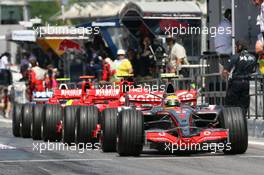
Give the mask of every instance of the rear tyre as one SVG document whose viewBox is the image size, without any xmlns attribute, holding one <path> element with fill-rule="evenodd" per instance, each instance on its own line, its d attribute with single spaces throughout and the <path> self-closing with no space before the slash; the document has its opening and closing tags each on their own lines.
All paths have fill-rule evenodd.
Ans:
<svg viewBox="0 0 264 175">
<path fill-rule="evenodd" d="M 242 154 L 246 152 L 248 145 L 248 140 L 247 121 L 242 110 L 240 107 L 228 107 L 223 109 L 222 121 L 220 119 L 221 127 L 225 128 L 229 130 L 229 141 L 230 147 L 226 147 L 224 151 L 224 153 L 229 154 Z"/>
<path fill-rule="evenodd" d="M 123 110 L 120 114 L 118 118 L 118 122 L 117 143 L 117 152 L 118 152 L 120 156 L 139 156 L 142 151 L 143 147 L 144 137 L 143 117 L 141 112 L 136 110 L 132 110 L 128 109 L 130 110 Z"/>
<path fill-rule="evenodd" d="M 21 115 L 22 108 L 22 104 L 15 103 L 13 104 L 12 115 L 12 128 L 13 134 L 15 137 L 19 137 L 21 136 L 20 131 Z"/>
<path fill-rule="evenodd" d="M 118 110 L 116 109 L 105 109 L 102 114 L 101 121 L 102 130 L 101 141 L 101 147 L 103 152 L 115 152 L 116 150 L 116 145 L 117 127 L 117 120 Z"/>
<path fill-rule="evenodd" d="M 78 108 L 80 108 L 77 106 L 68 106 L 64 108 L 63 125 L 62 138 L 63 142 L 69 144 L 69 145 L 75 142 L 75 136 L 76 132 L 75 128 L 76 123 L 75 122 Z"/>
<path fill-rule="evenodd" d="M 61 125 L 62 115 L 62 110 L 60 105 L 56 105 L 46 104 L 44 110 L 43 114 L 42 129 L 42 139 L 45 141 L 52 141 L 50 142 L 56 141 L 60 141 L 61 139 L 61 132 L 58 130 L 60 125 Z"/>
<path fill-rule="evenodd" d="M 41 140 L 41 128 L 43 113 L 44 108 L 44 104 L 36 104 L 33 109 L 32 125 L 31 130 L 31 135 L 34 141 L 35 140 Z"/>
<path fill-rule="evenodd" d="M 93 106 L 81 106 L 77 113 L 76 128 L 76 143 L 94 143 L 98 140 L 97 139 L 92 136 L 94 130 L 95 130 L 98 123 L 99 115 L 99 111 L 97 107 Z"/>
<path fill-rule="evenodd" d="M 21 136 L 24 138 L 30 138 L 31 136 L 31 127 L 33 112 L 33 106 L 34 108 L 33 104 L 27 103 L 29 104 L 24 104 L 22 108 L 21 126 Z"/>
</svg>

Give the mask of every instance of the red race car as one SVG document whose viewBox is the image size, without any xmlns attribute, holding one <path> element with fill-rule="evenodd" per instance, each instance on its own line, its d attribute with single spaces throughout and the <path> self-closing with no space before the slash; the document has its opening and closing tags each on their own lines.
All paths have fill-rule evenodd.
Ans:
<svg viewBox="0 0 264 175">
<path fill-rule="evenodd" d="M 50 90 L 44 91 L 37 91 L 33 92 L 32 99 L 33 100 L 31 103 L 21 104 L 13 104 L 13 135 L 17 137 L 21 136 L 25 138 L 31 137 L 35 140 L 40 140 L 43 136 L 45 139 L 46 128 L 47 124 L 51 124 L 47 127 L 54 128 L 50 130 L 54 133 L 49 134 L 49 137 L 53 138 L 53 140 L 60 138 L 55 134 L 57 126 L 62 116 L 61 110 L 61 106 L 64 106 L 68 100 L 81 98 L 81 90 L 75 84 L 66 82 L 70 80 L 68 78 L 58 79 L 56 80 L 61 82 L 57 89 Z M 53 113 L 51 112 L 56 111 Z"/>
<path fill-rule="evenodd" d="M 211 105 L 196 105 L 196 96 L 194 92 L 190 91 L 180 91 L 172 92 L 173 86 L 169 84 L 165 93 L 159 95 L 150 93 L 152 96 L 161 101 L 160 105 L 156 105 L 145 103 L 135 105 L 131 104 L 130 107 L 124 107 L 118 110 L 114 109 L 108 109 L 103 112 L 102 117 L 102 127 L 101 144 L 103 152 L 117 151 L 120 156 L 139 156 L 145 143 L 162 152 L 167 152 L 174 153 L 182 151 L 189 151 L 193 152 L 202 151 L 209 151 L 211 152 L 222 151 L 229 154 L 242 154 L 247 150 L 248 142 L 247 125 L 241 109 L 237 107 L 226 107 Z M 180 97 L 181 93 L 185 95 Z"/>
</svg>

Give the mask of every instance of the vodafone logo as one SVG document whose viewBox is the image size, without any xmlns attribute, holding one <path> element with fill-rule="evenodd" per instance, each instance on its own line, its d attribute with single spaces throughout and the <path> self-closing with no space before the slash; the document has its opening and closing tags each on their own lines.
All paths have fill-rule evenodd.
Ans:
<svg viewBox="0 0 264 175">
<path fill-rule="evenodd" d="M 161 101 L 161 99 L 151 94 L 143 94 L 139 95 L 137 94 L 129 94 L 128 96 L 130 100 L 143 101 Z"/>
</svg>

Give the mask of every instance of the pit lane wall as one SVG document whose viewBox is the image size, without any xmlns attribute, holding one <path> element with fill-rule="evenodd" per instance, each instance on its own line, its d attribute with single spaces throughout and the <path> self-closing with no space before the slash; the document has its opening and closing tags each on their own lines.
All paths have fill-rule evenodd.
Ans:
<svg viewBox="0 0 264 175">
<path fill-rule="evenodd" d="M 250 95 L 251 93 L 250 100 L 250 108 L 248 116 L 248 130 L 249 136 L 256 138 L 264 138 L 264 112 L 263 107 L 264 105 L 263 84 L 258 81 L 257 82 L 251 81 L 250 90 Z M 255 92 L 258 92 L 258 95 L 255 95 Z"/>
</svg>

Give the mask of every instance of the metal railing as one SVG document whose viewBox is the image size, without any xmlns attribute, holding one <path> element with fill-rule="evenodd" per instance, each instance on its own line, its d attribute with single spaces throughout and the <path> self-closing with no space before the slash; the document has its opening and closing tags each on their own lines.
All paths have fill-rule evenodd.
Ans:
<svg viewBox="0 0 264 175">
<path fill-rule="evenodd" d="M 225 101 L 226 91 L 228 86 L 228 82 L 221 76 L 222 67 L 226 62 L 230 58 L 226 55 L 207 54 L 202 57 L 201 62 L 202 63 L 200 67 L 194 66 L 185 67 L 188 71 L 192 72 L 189 77 L 184 77 L 172 79 L 173 84 L 176 89 L 186 89 L 190 88 L 190 83 L 195 83 L 197 89 L 201 89 L 201 95 L 198 101 L 202 103 L 208 103 L 212 105 L 225 105 Z M 250 104 L 248 112 L 248 118 L 256 118 L 254 119 L 262 118 L 264 121 L 264 75 L 256 74 L 252 74 L 250 80 Z M 145 84 L 154 85 L 159 85 L 167 83 L 158 79 L 151 80 L 147 81 L 140 82 Z"/>
</svg>

